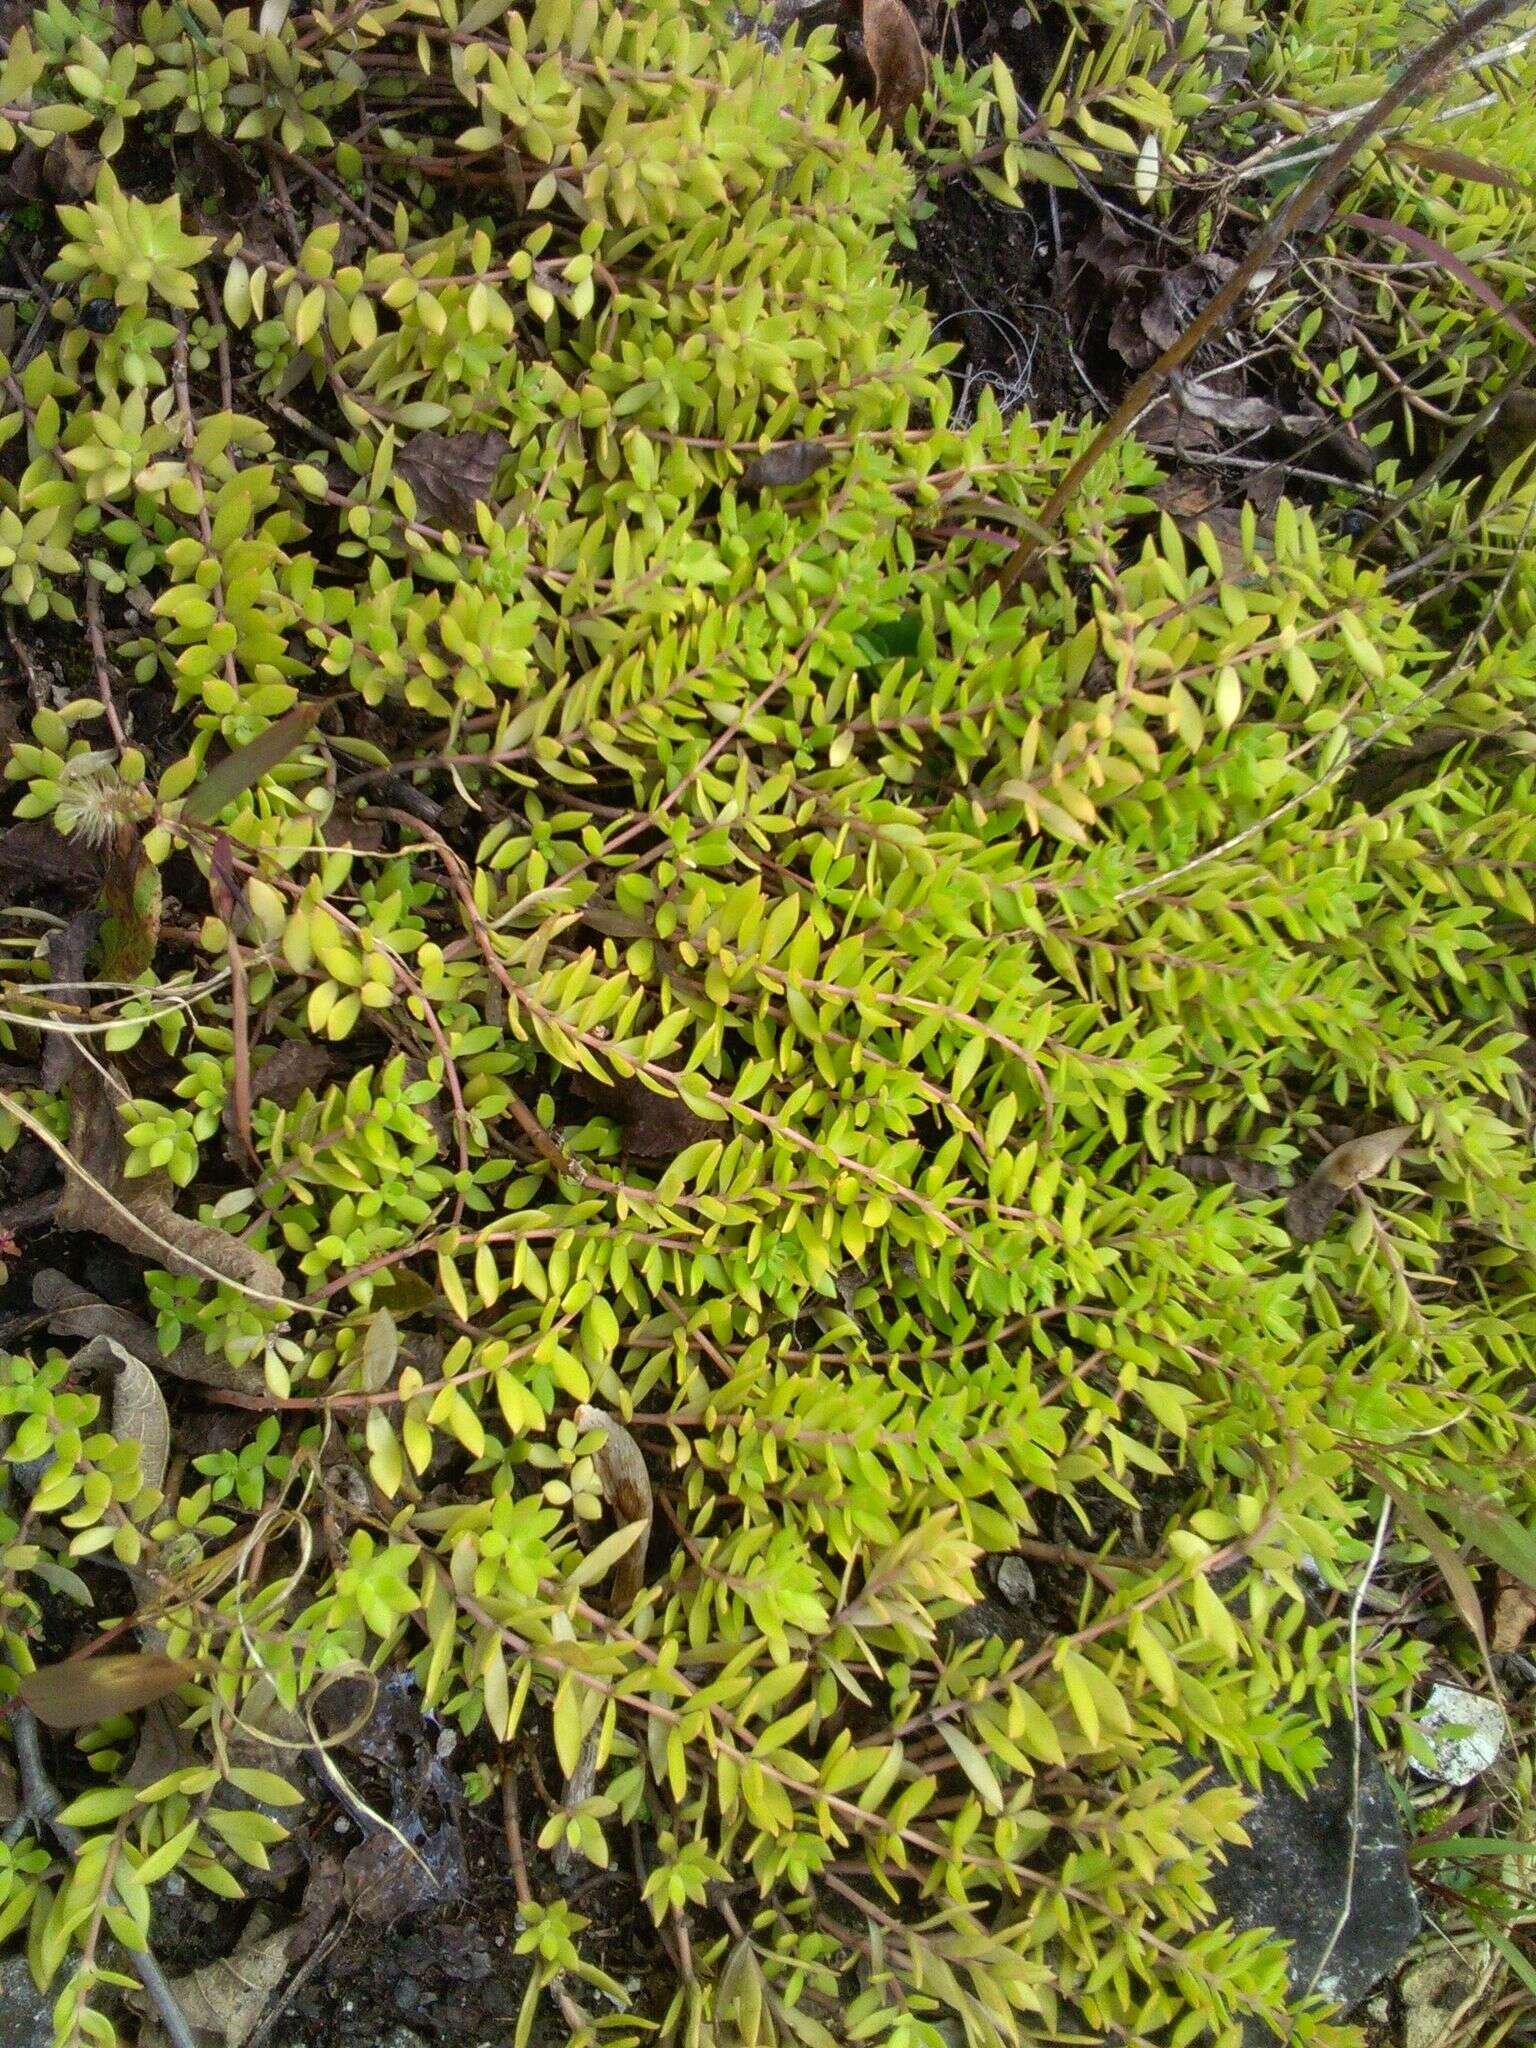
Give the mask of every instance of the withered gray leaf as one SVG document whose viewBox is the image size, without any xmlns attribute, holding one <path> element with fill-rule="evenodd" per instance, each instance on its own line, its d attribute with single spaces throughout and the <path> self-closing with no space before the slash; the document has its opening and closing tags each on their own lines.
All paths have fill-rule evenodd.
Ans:
<svg viewBox="0 0 1536 2048">
<path fill-rule="evenodd" d="M 831 451 L 820 441 L 808 441 L 779 443 L 762 452 L 747 466 L 742 479 L 743 489 L 780 488 L 804 483 L 832 461 Z"/>
<path fill-rule="evenodd" d="M 103 916 L 99 910 L 89 908 L 78 913 L 63 926 L 50 932 L 46 946 L 54 996 L 60 1001 L 83 1009 L 89 1006 L 92 994 L 84 979 L 87 958 L 101 931 Z M 51 1030 L 45 1036 L 40 1074 L 41 1086 L 48 1092 L 55 1093 L 67 1083 L 77 1054 L 67 1031 Z"/>
<path fill-rule="evenodd" d="M 1209 420 L 1231 432 L 1243 434 L 1262 432 L 1274 424 L 1279 415 L 1276 407 L 1261 397 L 1244 397 L 1213 388 L 1210 384 L 1174 377 L 1169 382 L 1182 409 L 1198 418 Z"/>
<path fill-rule="evenodd" d="M 1255 1195 L 1268 1195 L 1277 1191 L 1282 1183 L 1278 1170 L 1264 1162 L 1227 1155 L 1203 1155 L 1186 1153 L 1178 1156 L 1174 1162 L 1176 1169 L 1190 1179 L 1205 1183 L 1234 1186 L 1242 1192 Z"/>
<path fill-rule="evenodd" d="M 140 1447 L 140 1470 L 143 1483 L 159 1492 L 163 1485 L 170 1450 L 170 1423 L 166 1403 L 152 1371 L 142 1359 L 109 1334 L 94 1336 L 76 1355 L 71 1365 L 74 1373 L 111 1372 L 113 1380 L 110 1433 L 121 1441 L 136 1441 Z"/>
<path fill-rule="evenodd" d="M 52 1336 L 90 1340 L 103 1336 L 111 1339 L 150 1369 L 204 1385 L 233 1390 L 250 1389 L 253 1384 L 252 1372 L 232 1367 L 221 1353 L 208 1354 L 197 1338 L 185 1341 L 169 1354 L 161 1353 L 156 1333 L 143 1319 L 104 1301 L 54 1269 L 44 1267 L 33 1278 L 33 1301 L 45 1313 L 48 1330 Z"/>
<path fill-rule="evenodd" d="M 203 1966 L 172 1982 L 172 1990 L 188 2023 L 201 2034 L 215 2036 L 223 2048 L 242 2048 L 276 1991 L 291 1974 L 289 1954 L 298 1930 L 290 1928 L 280 1933 L 246 1937 L 229 1957 Z"/>
<path fill-rule="evenodd" d="M 429 1834 L 417 1825 L 410 1831 L 419 1837 L 414 1843 L 381 1829 L 350 1851 L 342 1868 L 346 1900 L 361 1921 L 386 1926 L 433 1906 L 440 1906 L 462 1895 L 467 1879 L 462 1833 L 452 1815 Z"/>
<path fill-rule="evenodd" d="M 416 504 L 416 517 L 425 524 L 472 534 L 477 530 L 476 506 L 491 498 L 499 466 L 511 448 L 506 434 L 489 429 L 451 435 L 435 429 L 413 435 L 396 453 L 394 473 L 409 485 Z"/>
</svg>

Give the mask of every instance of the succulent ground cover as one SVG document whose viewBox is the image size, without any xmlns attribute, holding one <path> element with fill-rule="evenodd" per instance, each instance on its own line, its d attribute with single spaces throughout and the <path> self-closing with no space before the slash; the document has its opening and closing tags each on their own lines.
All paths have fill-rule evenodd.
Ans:
<svg viewBox="0 0 1536 2048">
<path fill-rule="evenodd" d="M 227 2040 L 344 2039 L 324 1959 L 403 1921 L 500 1932 L 485 2037 L 736 2045 L 1236 2041 L 1254 2019 L 1321 2047 L 1361 2036 L 1295 1987 L 1265 1935 L 1210 1923 L 1208 1881 L 1263 1770 L 1305 1786 L 1341 1717 L 1400 1757 L 1431 1677 L 1505 1690 L 1517 1723 L 1533 1567 L 1531 973 L 1536 612 L 1531 26 L 1512 8 L 1362 149 L 1341 189 L 1042 529 L 1037 516 L 1118 396 L 1230 278 L 1258 227 L 1440 22 L 1386 0 L 1317 4 L 914 15 L 894 4 L 788 36 L 678 0 L 408 0 L 308 9 L 50 4 L 6 13 L 0 495 L 4 742 L 0 1668 L 20 1770 L 0 1866 L 0 1924 L 50 1991 L 58 2042 L 130 2040 L 181 2019 Z M 1524 1839 L 1528 1767 L 1517 1751 L 1467 1800 L 1418 1794 L 1441 1914 L 1496 1941 L 1498 2025 L 1528 2028 L 1530 1970 L 1494 1851 Z M 1024 250 L 1011 307 L 976 300 L 976 249 Z"/>
</svg>

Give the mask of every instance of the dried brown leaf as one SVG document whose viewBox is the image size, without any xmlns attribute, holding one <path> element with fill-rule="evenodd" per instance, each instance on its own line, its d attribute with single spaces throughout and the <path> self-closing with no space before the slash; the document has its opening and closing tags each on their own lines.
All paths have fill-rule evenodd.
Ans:
<svg viewBox="0 0 1536 2048">
<path fill-rule="evenodd" d="M 743 488 L 754 489 L 794 486 L 807 481 L 831 462 L 831 451 L 820 441 L 781 442 L 762 452 L 747 466 L 742 479 Z"/>
<path fill-rule="evenodd" d="M 876 102 L 885 121 L 893 128 L 899 128 L 909 108 L 918 104 L 927 88 L 929 77 L 928 57 L 914 20 L 902 0 L 862 0 L 862 28 L 866 56 L 874 81 Z"/>
<path fill-rule="evenodd" d="M 251 740 L 227 754 L 202 776 L 181 803 L 182 820 L 210 825 L 224 809 L 287 759 L 303 741 L 318 720 L 320 705 L 310 702 L 295 706 Z"/>
<path fill-rule="evenodd" d="M 163 1702 L 153 1702 L 145 1709 L 132 1762 L 124 1777 L 124 1782 L 140 1790 L 157 1783 L 190 1760 L 177 1726 Z"/>
<path fill-rule="evenodd" d="M 1296 1243 L 1311 1243 L 1321 1237 L 1331 1217 L 1343 1199 L 1344 1191 L 1318 1179 L 1313 1179 L 1293 1189 L 1287 1199 L 1285 1210 L 1286 1228 Z"/>
<path fill-rule="evenodd" d="M 719 1128 L 696 1114 L 677 1096 L 659 1093 L 635 1075 L 604 1083 L 583 1073 L 572 1078 L 576 1092 L 621 1125 L 624 1154 L 629 1158 L 647 1164 L 671 1159 L 691 1145 L 719 1132 Z"/>
<path fill-rule="evenodd" d="M 1175 469 L 1148 493 L 1154 503 L 1176 520 L 1197 521 L 1217 504 L 1221 496 L 1221 484 L 1210 473 L 1187 469 Z"/>
<path fill-rule="evenodd" d="M 198 1384 L 232 1390 L 249 1390 L 261 1384 L 259 1375 L 232 1367 L 221 1354 L 209 1355 L 197 1339 L 186 1341 L 169 1354 L 162 1353 L 154 1329 L 132 1313 L 109 1304 L 54 1269 L 42 1268 L 33 1278 L 33 1301 L 44 1312 L 50 1335 L 81 1339 L 110 1338 L 154 1372 L 163 1372 Z"/>
<path fill-rule="evenodd" d="M 1498 1593 L 1494 1607 L 1491 1645 L 1494 1652 L 1507 1653 L 1518 1650 L 1525 1641 L 1536 1618 L 1536 1592 L 1506 1574 L 1507 1581 Z"/>
<path fill-rule="evenodd" d="M 198 2033 L 216 2036 L 223 2048 L 242 2048 L 275 1994 L 290 1974 L 290 1951 L 300 1930 L 291 1928 L 279 1933 L 244 1939 L 230 1957 L 202 1967 L 172 1982 L 172 1990 L 185 2019 Z"/>
<path fill-rule="evenodd" d="M 68 135 L 54 137 L 44 148 L 24 141 L 13 154 L 4 180 L 11 193 L 23 201 L 78 201 L 90 197 L 94 190 L 101 161 L 99 155 Z"/>
<path fill-rule="evenodd" d="M 399 449 L 394 462 L 395 474 L 409 485 L 415 501 L 417 519 L 424 524 L 474 534 L 477 525 L 476 506 L 491 499 L 499 466 L 511 449 L 507 435 L 490 429 L 449 435 L 437 429 L 416 434 Z"/>
<path fill-rule="evenodd" d="M 182 1215 L 173 1208 L 162 1178 L 125 1179 L 120 1123 L 104 1077 L 95 1066 L 78 1059 L 71 1081 L 71 1121 L 64 1189 L 55 1217 L 59 1229 L 96 1233 L 173 1272 L 207 1280 L 221 1280 L 258 1299 L 277 1304 L 285 1298 L 283 1275 L 273 1260 L 219 1228 Z"/>
<path fill-rule="evenodd" d="M 283 1042 L 252 1074 L 252 1100 L 272 1100 L 279 1108 L 292 1109 L 306 1091 L 318 1095 L 340 1068 L 333 1049 L 314 1041 L 296 1039 Z"/>
<path fill-rule="evenodd" d="M 99 879 L 96 863 L 81 842 L 66 839 L 49 818 L 20 820 L 0 833 L 0 888 L 6 901 L 18 901 L 25 890 L 39 888 L 78 894 L 86 888 L 95 889 Z M 49 898 L 50 909 L 60 907 L 57 894 Z"/>
<path fill-rule="evenodd" d="M 170 1695 L 196 1674 L 192 1664 L 155 1652 L 133 1651 L 71 1660 L 41 1667 L 21 1678 L 18 1689 L 23 1701 L 43 1723 L 54 1729 L 67 1730 L 91 1726 L 120 1714 L 134 1712 Z"/>
</svg>

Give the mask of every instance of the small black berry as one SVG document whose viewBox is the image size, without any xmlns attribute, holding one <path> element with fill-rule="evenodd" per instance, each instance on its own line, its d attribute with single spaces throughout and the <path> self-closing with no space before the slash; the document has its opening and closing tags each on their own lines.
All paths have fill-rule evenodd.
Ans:
<svg viewBox="0 0 1536 2048">
<path fill-rule="evenodd" d="M 82 308 L 80 316 L 81 323 L 90 331 L 99 335 L 112 333 L 119 317 L 119 308 L 113 300 L 102 297 L 90 299 Z"/>
</svg>

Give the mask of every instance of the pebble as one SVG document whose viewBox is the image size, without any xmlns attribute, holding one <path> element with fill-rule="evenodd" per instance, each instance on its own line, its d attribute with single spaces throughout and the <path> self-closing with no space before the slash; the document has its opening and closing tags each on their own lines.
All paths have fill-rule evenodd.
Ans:
<svg viewBox="0 0 1536 2048">
<path fill-rule="evenodd" d="M 1023 1558 L 1011 1555 L 1002 1559 L 996 1569 L 996 1582 L 1000 1594 L 1013 1605 L 1022 1607 L 1031 1603 L 1036 1597 L 1036 1583 L 1029 1565 Z"/>
<path fill-rule="evenodd" d="M 1456 1686 L 1441 1683 L 1432 1688 L 1420 1712 L 1417 1725 L 1433 1755 L 1430 1763 L 1413 1763 L 1417 1774 L 1453 1786 L 1464 1786 L 1487 1770 L 1496 1760 L 1504 1744 L 1506 1727 L 1503 1709 L 1497 1701 Z"/>
</svg>

